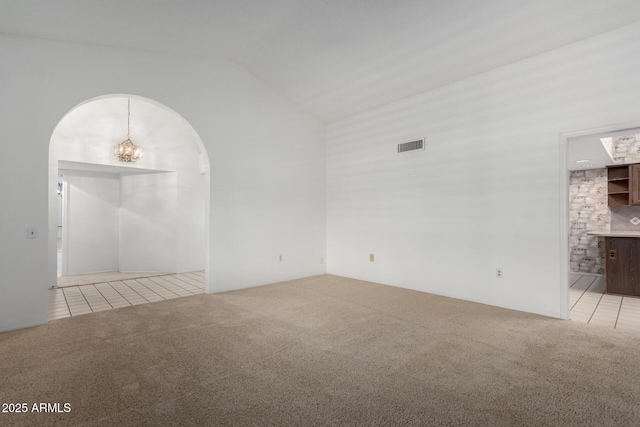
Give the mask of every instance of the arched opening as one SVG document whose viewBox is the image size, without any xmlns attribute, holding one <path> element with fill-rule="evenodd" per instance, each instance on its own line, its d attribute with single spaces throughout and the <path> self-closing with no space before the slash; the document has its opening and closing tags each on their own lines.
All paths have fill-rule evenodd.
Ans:
<svg viewBox="0 0 640 427">
<path fill-rule="evenodd" d="M 209 159 L 201 139 L 189 123 L 175 111 L 151 99 L 133 95 L 113 94 L 90 99 L 72 108 L 60 121 L 52 133 L 49 149 L 49 207 L 48 276 L 48 287 L 57 287 L 58 277 L 114 271 L 135 273 L 177 273 L 205 270 L 205 290 L 208 291 L 209 255 Z M 134 163 L 121 162 L 114 154 L 114 146 L 127 139 L 129 99 L 130 103 L 130 139 L 145 150 L 143 157 Z"/>
</svg>

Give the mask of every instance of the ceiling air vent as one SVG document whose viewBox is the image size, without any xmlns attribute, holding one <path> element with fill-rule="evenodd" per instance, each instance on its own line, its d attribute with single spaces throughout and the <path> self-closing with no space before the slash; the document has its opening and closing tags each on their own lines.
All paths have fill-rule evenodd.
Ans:
<svg viewBox="0 0 640 427">
<path fill-rule="evenodd" d="M 402 143 L 398 144 L 397 149 L 397 153 L 401 153 L 418 150 L 424 150 L 424 139 L 419 139 L 421 140 L 416 140 L 404 143 Z"/>
</svg>

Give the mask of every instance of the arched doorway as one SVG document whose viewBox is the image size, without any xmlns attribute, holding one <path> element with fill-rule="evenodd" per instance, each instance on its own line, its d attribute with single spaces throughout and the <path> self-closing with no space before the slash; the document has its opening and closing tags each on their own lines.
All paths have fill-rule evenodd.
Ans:
<svg viewBox="0 0 640 427">
<path fill-rule="evenodd" d="M 48 252 L 48 285 L 56 286 L 59 274 L 70 275 L 112 270 L 127 272 L 161 272 L 176 273 L 204 269 L 208 278 L 209 192 L 209 159 L 201 139 L 188 122 L 176 112 L 157 102 L 140 96 L 115 94 L 90 99 L 72 108 L 60 121 L 51 136 L 49 151 L 49 224 L 56 224 L 61 230 L 49 233 Z M 114 156 L 114 145 L 127 139 L 128 100 L 131 104 L 130 115 L 130 136 L 132 141 L 144 149 L 144 156 L 135 163 L 123 163 Z M 59 262 L 58 250 L 62 251 L 62 266 Z M 58 219 L 61 210 L 65 212 L 65 218 Z"/>
</svg>

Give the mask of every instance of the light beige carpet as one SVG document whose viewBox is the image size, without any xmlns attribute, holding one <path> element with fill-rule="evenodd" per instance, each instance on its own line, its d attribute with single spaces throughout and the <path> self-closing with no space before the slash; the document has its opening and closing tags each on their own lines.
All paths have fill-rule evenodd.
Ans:
<svg viewBox="0 0 640 427">
<path fill-rule="evenodd" d="M 87 274 L 67 276 L 57 277 L 57 283 L 58 287 L 80 286 L 82 285 L 127 280 L 139 278 L 154 277 L 173 273 L 123 273 L 115 271 L 117 272 L 111 272 Z"/>
<path fill-rule="evenodd" d="M 50 325 L 0 334 L 0 402 L 70 403 L 70 413 L 0 413 L 0 425 L 113 425 L 124 426 L 197 425 L 421 425 L 534 426 L 636 425 L 640 422 L 640 336 L 576 322 L 558 320 L 334 276 L 321 276 L 222 294 L 196 296 L 53 321 Z"/>
</svg>

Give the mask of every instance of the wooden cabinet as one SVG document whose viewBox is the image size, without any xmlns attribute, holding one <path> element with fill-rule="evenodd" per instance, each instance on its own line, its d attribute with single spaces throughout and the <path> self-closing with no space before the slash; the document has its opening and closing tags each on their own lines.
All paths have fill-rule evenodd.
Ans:
<svg viewBox="0 0 640 427">
<path fill-rule="evenodd" d="M 633 164 L 629 165 L 630 185 L 630 205 L 640 205 L 640 164 Z"/>
<path fill-rule="evenodd" d="M 626 237 L 605 237 L 605 268 L 606 292 L 615 294 L 636 296 L 640 296 L 640 238 Z"/>
<path fill-rule="evenodd" d="M 615 165 L 607 167 L 608 179 L 607 187 L 608 201 L 608 206 L 613 207 L 635 205 L 640 205 L 640 164 L 635 164 Z"/>
</svg>

